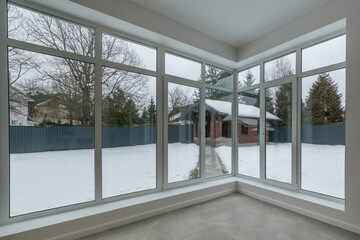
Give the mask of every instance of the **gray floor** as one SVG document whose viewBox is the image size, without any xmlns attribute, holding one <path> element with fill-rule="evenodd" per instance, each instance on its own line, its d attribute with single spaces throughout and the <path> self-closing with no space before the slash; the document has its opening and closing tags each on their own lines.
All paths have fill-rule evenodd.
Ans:
<svg viewBox="0 0 360 240">
<path fill-rule="evenodd" d="M 198 240 L 203 239 L 209 240 L 218 239 L 225 240 L 229 239 L 248 240 L 324 240 L 360 240 L 360 235 L 355 234 L 341 229 L 286 210 L 240 194 L 232 194 L 225 197 L 220 198 L 197 205 L 164 214 L 120 227 L 84 238 L 82 240 L 138 240 L 142 239 L 161 240 L 178 240 L 182 239 L 187 240 Z"/>
</svg>

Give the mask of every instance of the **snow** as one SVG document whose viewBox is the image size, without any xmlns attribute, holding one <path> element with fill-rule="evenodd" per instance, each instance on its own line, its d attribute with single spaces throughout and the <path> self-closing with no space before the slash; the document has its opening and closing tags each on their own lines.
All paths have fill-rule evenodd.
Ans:
<svg viewBox="0 0 360 240">
<path fill-rule="evenodd" d="M 60 207 L 94 200 L 94 150 L 70 150 L 64 151 L 18 154 L 11 154 L 10 163 L 10 196 L 11 200 L 10 209 L 11 216 Z M 103 149 L 103 197 L 108 197 L 155 188 L 156 184 L 156 144 L 143 145 Z M 302 144 L 302 188 L 308 190 L 342 198 L 344 197 L 344 166 L 345 146 Z M 187 144 L 175 143 L 169 145 L 169 182 L 175 182 L 189 179 L 190 172 L 196 167 L 199 157 L 199 146 L 195 144 Z M 291 147 L 290 143 L 267 145 L 267 178 L 290 183 L 291 169 Z M 259 146 L 253 145 L 239 145 L 239 173 L 250 176 L 259 177 Z M 227 170 L 231 173 L 231 146 L 221 146 L 215 149 Z"/>
<path fill-rule="evenodd" d="M 250 105 L 238 103 L 238 116 L 241 117 L 256 118 L 260 118 L 260 109 L 257 107 Z M 231 115 L 232 113 L 232 103 L 230 102 L 225 101 L 215 100 L 206 99 L 205 103 L 209 106 L 224 114 Z M 272 114 L 267 112 L 266 116 L 268 120 L 280 120 L 278 117 Z"/>
<path fill-rule="evenodd" d="M 190 172 L 195 169 L 199 160 L 199 154 L 200 150 L 199 146 L 195 144 L 190 144 L 174 143 L 168 145 L 168 174 L 169 183 L 177 182 L 182 181 L 189 179 Z"/>
<path fill-rule="evenodd" d="M 301 181 L 303 189 L 315 192 L 340 198 L 344 198 L 345 170 L 344 172 L 345 162 L 345 145 L 328 145 L 302 144 L 302 163 L 301 170 L 302 176 Z M 267 159 L 266 164 L 266 178 L 287 183 L 291 182 L 291 143 L 283 143 L 281 144 L 268 144 L 266 148 Z M 260 166 L 259 160 L 260 152 L 259 146 L 248 146 L 239 146 L 238 156 L 239 173 L 248 176 L 259 178 L 260 174 L 259 172 Z"/>
</svg>

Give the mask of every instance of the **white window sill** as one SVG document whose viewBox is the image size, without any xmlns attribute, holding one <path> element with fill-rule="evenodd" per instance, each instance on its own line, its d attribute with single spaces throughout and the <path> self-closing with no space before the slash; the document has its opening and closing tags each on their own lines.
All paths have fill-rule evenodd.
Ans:
<svg viewBox="0 0 360 240">
<path fill-rule="evenodd" d="M 314 204 L 325 207 L 330 208 L 341 211 L 345 211 L 345 204 L 343 200 L 330 200 L 323 198 L 313 196 L 300 192 L 286 189 L 259 182 L 248 180 L 240 177 L 237 179 L 238 183 L 238 192 L 246 194 L 252 189 L 255 189 L 260 192 L 262 191 L 268 191 L 274 194 L 278 194 L 299 200 L 305 201 Z"/>
</svg>

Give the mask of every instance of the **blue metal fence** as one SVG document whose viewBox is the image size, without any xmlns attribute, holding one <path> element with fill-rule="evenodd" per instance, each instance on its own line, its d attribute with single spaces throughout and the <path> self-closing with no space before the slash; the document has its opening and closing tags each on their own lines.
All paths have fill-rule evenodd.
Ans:
<svg viewBox="0 0 360 240">
<path fill-rule="evenodd" d="M 345 145 L 345 124 L 330 124 L 328 125 L 302 125 L 301 130 L 301 135 L 302 143 L 316 144 L 339 145 Z M 271 127 L 271 131 L 269 131 L 269 141 L 271 142 L 280 143 L 291 142 L 291 126 L 274 126 L 276 127 Z"/>
<path fill-rule="evenodd" d="M 94 127 L 80 126 L 65 126 L 43 127 L 18 127 L 12 126 L 10 129 L 10 153 L 25 153 L 49 151 L 80 149 L 90 149 L 94 148 Z M 136 127 L 102 127 L 102 146 L 105 148 L 137 145 L 150 144 L 156 143 L 156 126 L 152 125 L 144 125 Z M 345 124 L 334 124 L 332 125 L 303 125 L 301 135 L 303 143 L 318 144 L 341 145 L 345 145 Z M 168 143 L 174 143 L 178 142 L 185 143 L 190 143 L 194 141 L 193 132 L 193 125 L 169 125 L 168 130 Z M 270 128 L 269 135 L 269 142 L 280 143 L 291 142 L 291 126 L 276 126 Z"/>
<path fill-rule="evenodd" d="M 65 126 L 43 127 L 20 127 L 12 126 L 10 129 L 10 153 L 25 153 L 62 150 L 85 149 L 90 149 L 94 148 L 94 127 L 80 126 Z M 150 144 L 156 143 L 156 126 L 152 125 L 144 125 L 136 127 L 102 127 L 102 146 L 105 148 L 137 145 Z M 181 142 L 182 143 L 189 143 L 193 141 L 193 125 L 169 125 L 169 143 Z"/>
</svg>

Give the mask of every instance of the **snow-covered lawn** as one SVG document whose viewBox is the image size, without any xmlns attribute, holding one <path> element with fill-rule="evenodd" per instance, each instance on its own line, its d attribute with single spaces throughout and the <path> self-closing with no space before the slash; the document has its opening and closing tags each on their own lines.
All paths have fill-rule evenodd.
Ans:
<svg viewBox="0 0 360 240">
<path fill-rule="evenodd" d="M 10 195 L 11 201 L 10 210 L 12 216 L 94 200 L 94 150 L 70 150 L 64 151 L 18 154 L 11 154 L 10 183 Z M 156 184 L 156 144 L 103 149 L 103 196 L 107 197 L 155 188 Z M 303 158 L 302 167 L 302 188 L 313 191 L 340 197 L 344 197 L 344 162 L 345 146 L 338 146 L 303 144 L 302 154 Z M 194 144 L 188 144 L 175 143 L 169 145 L 169 182 L 175 182 L 189 179 L 190 171 L 196 167 L 199 156 L 199 147 Z M 267 177 L 281 181 L 289 181 L 291 172 L 290 144 L 269 144 L 267 148 L 268 159 L 267 168 Z M 259 176 L 259 146 L 239 146 L 239 171 L 243 174 L 253 176 Z M 231 173 L 231 146 L 222 146 L 215 149 L 227 170 Z"/>
</svg>

